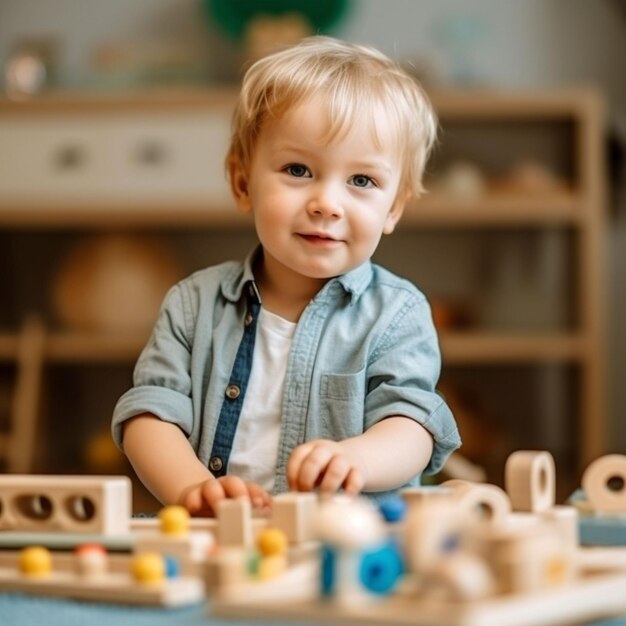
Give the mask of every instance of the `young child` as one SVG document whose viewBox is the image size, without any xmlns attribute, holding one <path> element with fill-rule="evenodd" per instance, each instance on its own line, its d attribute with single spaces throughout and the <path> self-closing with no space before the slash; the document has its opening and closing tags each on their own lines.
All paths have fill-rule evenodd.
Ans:
<svg viewBox="0 0 626 626">
<path fill-rule="evenodd" d="M 380 493 L 418 482 L 421 472 L 436 473 L 460 441 L 452 414 L 435 389 L 440 369 L 439 346 L 426 299 L 413 285 L 370 262 L 382 235 L 393 231 L 409 198 L 419 194 L 425 162 L 436 135 L 436 120 L 428 100 L 416 82 L 396 64 L 376 50 L 316 36 L 260 60 L 247 71 L 235 112 L 227 166 L 233 195 L 239 210 L 252 215 L 260 244 L 243 263 L 229 262 L 197 272 L 172 288 L 165 300 L 151 338 L 136 364 L 133 386 L 116 405 L 112 426 L 115 439 L 146 486 L 163 503 L 183 503 L 192 514 L 211 515 L 221 499 L 248 495 L 257 508 L 271 505 L 270 494 L 289 489 Z"/>
</svg>

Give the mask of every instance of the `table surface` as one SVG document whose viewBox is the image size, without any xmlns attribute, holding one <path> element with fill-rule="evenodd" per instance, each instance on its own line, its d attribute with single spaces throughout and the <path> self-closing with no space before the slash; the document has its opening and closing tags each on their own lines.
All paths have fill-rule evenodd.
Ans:
<svg viewBox="0 0 626 626">
<path fill-rule="evenodd" d="M 253 621 L 237 621 L 214 618 L 209 615 L 207 607 L 204 603 L 182 608 L 166 609 L 123 606 L 119 605 L 99 604 L 52 598 L 31 597 L 21 594 L 8 593 L 0 595 L 0 625 L 7 626 L 228 626 L 272 626 L 275 622 Z M 596 622 L 589 626 L 626 626 L 626 616 L 618 619 Z"/>
</svg>

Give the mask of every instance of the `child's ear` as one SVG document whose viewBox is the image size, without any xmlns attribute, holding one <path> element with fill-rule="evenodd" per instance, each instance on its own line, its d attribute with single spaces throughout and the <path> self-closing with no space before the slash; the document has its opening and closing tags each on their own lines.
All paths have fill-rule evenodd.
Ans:
<svg viewBox="0 0 626 626">
<path fill-rule="evenodd" d="M 236 156 L 231 156 L 228 162 L 228 171 L 230 184 L 232 193 L 238 208 L 243 212 L 250 212 L 252 209 L 248 191 L 248 176 L 240 161 Z"/>
<path fill-rule="evenodd" d="M 398 195 L 386 217 L 383 229 L 383 234 L 391 234 L 394 230 L 404 211 L 405 206 L 409 198 L 409 194 L 405 193 L 398 193 Z"/>
</svg>

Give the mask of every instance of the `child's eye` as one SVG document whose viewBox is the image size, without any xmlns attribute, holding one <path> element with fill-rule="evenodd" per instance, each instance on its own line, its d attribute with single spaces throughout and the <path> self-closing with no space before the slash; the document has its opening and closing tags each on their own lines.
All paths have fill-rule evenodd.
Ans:
<svg viewBox="0 0 626 626">
<path fill-rule="evenodd" d="M 356 187 L 363 188 L 367 188 L 375 185 L 374 181 L 371 177 L 361 174 L 351 176 L 350 183 Z"/>
<path fill-rule="evenodd" d="M 311 173 L 307 167 L 301 164 L 291 164 L 283 168 L 289 175 L 300 178 L 311 177 Z"/>
</svg>

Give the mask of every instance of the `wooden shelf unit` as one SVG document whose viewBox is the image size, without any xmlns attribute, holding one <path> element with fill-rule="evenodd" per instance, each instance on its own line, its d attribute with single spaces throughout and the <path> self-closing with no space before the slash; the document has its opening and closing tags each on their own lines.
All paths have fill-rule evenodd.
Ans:
<svg viewBox="0 0 626 626">
<path fill-rule="evenodd" d="M 596 94 L 582 89 L 552 93 L 444 92 L 431 94 L 443 127 L 448 123 L 503 123 L 568 121 L 572 126 L 574 150 L 572 161 L 575 180 L 570 190 L 551 195 L 489 194 L 466 202 L 433 193 L 408 208 L 399 227 L 405 232 L 414 229 L 566 229 L 574 233 L 576 266 L 576 328 L 542 332 L 499 332 L 484 330 L 442 332 L 441 343 L 445 363 L 452 365 L 542 364 L 559 363 L 574 364 L 580 371 L 579 468 L 606 451 L 606 434 L 604 304 L 604 214 L 605 200 L 602 136 L 603 119 L 602 104 Z M 252 229 L 249 218 L 238 213 L 228 202 L 190 201 L 185 203 L 163 200 L 102 202 L 62 201 L 52 195 L 45 203 L 24 197 L 0 197 L 0 232 L 37 231 L 175 230 L 184 229 Z M 90 116 L 164 114 L 172 117 L 214 110 L 224 116 L 230 109 L 234 96 L 232 92 L 199 89 L 176 92 L 151 92 L 121 95 L 57 94 L 20 102 L 0 100 L 0 118 L 28 120 L 39 118 L 65 120 L 77 115 L 88 120 Z M 143 345 L 143 337 L 110 336 L 52 331 L 46 336 L 44 352 L 47 363 L 132 363 Z M 17 353 L 18 333 L 9 329 L 0 336 L 0 362 L 12 361 Z"/>
</svg>

